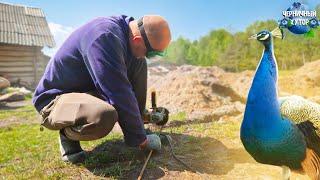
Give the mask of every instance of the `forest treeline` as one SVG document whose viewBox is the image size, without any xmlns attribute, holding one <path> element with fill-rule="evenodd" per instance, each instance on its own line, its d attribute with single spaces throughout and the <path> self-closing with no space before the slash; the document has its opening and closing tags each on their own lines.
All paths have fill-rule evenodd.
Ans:
<svg viewBox="0 0 320 180">
<path fill-rule="evenodd" d="M 228 71 L 232 71 L 236 72 L 246 70 L 254 70 L 262 54 L 263 46 L 256 41 L 247 39 L 252 35 L 262 30 L 266 29 L 271 31 L 279 25 L 276 20 L 268 20 L 266 21 L 258 21 L 248 26 L 244 32 L 231 33 L 227 30 L 223 29 L 214 30 L 205 36 L 201 37 L 199 40 L 191 41 L 185 38 L 180 37 L 171 43 L 166 52 L 166 56 L 164 58 L 173 63 L 178 64 L 187 64 L 205 66 L 218 66 Z M 315 34 L 313 38 L 308 38 L 302 35 L 294 35 L 287 30 L 284 31 L 285 37 L 283 40 L 279 39 L 274 39 L 275 53 L 277 59 L 279 68 L 283 70 L 295 69 L 308 62 L 320 59 L 320 53 L 319 49 L 320 45 L 320 26 L 316 29 L 314 29 Z M 317 15 L 320 19 L 320 4 L 317 7 Z"/>
</svg>

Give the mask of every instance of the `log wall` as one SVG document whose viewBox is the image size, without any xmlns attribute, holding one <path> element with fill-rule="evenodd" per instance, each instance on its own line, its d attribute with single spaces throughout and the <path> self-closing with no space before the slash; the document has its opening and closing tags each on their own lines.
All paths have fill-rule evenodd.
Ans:
<svg viewBox="0 0 320 180">
<path fill-rule="evenodd" d="M 41 51 L 42 47 L 28 46 L 20 46 L 0 44 L 0 75 L 6 78 L 14 85 L 20 85 L 24 86 L 28 88 L 34 89 L 39 81 L 44 71 L 46 65 L 50 57 L 44 55 Z"/>
</svg>

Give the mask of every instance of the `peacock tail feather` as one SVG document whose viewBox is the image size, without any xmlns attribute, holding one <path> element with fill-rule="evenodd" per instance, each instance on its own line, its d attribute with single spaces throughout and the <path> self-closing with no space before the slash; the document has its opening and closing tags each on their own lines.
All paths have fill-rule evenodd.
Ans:
<svg viewBox="0 0 320 180">
<path fill-rule="evenodd" d="M 307 100 L 300 96 L 290 96 L 286 97 L 279 98 L 281 114 L 285 117 L 289 119 L 297 125 L 300 130 L 304 135 L 308 148 L 316 153 L 318 158 L 320 155 L 320 105 L 314 102 Z M 315 165 L 320 166 L 319 164 L 315 163 Z M 314 157 L 316 156 L 311 156 Z"/>
<path fill-rule="evenodd" d="M 315 128 L 320 129 L 320 105 L 316 103 L 303 98 L 304 97 L 298 96 L 291 96 L 287 97 L 283 97 L 279 98 L 280 103 L 280 109 L 282 116 L 283 116 L 289 119 L 296 124 L 297 124 L 304 122 L 309 121 L 314 124 L 313 125 Z M 320 135 L 320 130 L 317 130 L 317 134 Z"/>
</svg>

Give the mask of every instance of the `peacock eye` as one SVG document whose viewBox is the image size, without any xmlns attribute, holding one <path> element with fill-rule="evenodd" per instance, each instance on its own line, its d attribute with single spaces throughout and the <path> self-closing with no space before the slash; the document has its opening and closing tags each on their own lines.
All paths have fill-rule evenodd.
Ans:
<svg viewBox="0 0 320 180">
<path fill-rule="evenodd" d="M 260 37 L 259 36 L 259 40 L 265 40 L 269 38 L 269 34 L 265 33 Z"/>
</svg>

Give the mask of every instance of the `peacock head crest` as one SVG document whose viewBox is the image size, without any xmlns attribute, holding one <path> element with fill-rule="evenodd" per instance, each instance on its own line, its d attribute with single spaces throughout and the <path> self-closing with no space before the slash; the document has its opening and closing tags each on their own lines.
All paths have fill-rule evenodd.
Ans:
<svg viewBox="0 0 320 180">
<path fill-rule="evenodd" d="M 266 41 L 270 41 L 271 37 L 272 36 L 270 32 L 266 30 L 262 30 L 264 31 L 261 31 L 258 33 L 251 36 L 250 39 L 255 39 L 261 42 Z"/>
<path fill-rule="evenodd" d="M 253 35 L 248 39 L 253 39 L 257 40 L 265 45 L 269 44 L 272 40 L 272 37 L 275 37 L 283 39 L 284 38 L 283 31 L 282 29 L 278 28 L 277 28 L 272 31 L 271 32 L 267 30 L 260 31 L 259 33 Z"/>
</svg>

